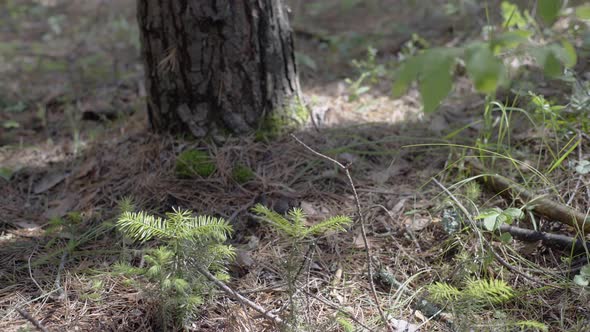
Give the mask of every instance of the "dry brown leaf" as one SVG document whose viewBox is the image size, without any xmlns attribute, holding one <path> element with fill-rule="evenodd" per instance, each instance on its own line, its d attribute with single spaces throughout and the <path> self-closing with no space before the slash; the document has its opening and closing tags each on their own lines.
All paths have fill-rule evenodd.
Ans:
<svg viewBox="0 0 590 332">
<path fill-rule="evenodd" d="M 429 226 L 432 222 L 431 218 L 425 216 L 413 215 L 415 216 L 411 216 L 404 219 L 404 223 L 406 227 L 410 230 L 415 231 L 419 231 Z"/>
<path fill-rule="evenodd" d="M 408 199 L 409 198 L 402 198 L 392 207 L 390 211 L 389 210 L 390 215 L 396 215 L 400 213 L 403 209 L 405 204 Z"/>
</svg>

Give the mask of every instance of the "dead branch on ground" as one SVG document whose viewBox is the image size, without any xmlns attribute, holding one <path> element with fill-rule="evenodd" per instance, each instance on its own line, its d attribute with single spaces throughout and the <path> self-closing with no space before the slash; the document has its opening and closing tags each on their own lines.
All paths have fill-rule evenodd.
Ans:
<svg viewBox="0 0 590 332">
<path fill-rule="evenodd" d="M 534 212 L 551 220 L 555 220 L 586 232 L 590 232 L 590 222 L 587 222 L 586 215 L 577 211 L 572 208 L 556 202 L 544 197 L 540 197 L 523 186 L 501 175 L 490 172 L 475 158 L 470 158 L 465 160 L 475 174 L 483 176 L 484 184 L 496 193 L 509 198 L 518 200 L 525 204 L 530 204 Z"/>
<path fill-rule="evenodd" d="M 33 317 L 26 311 L 17 307 L 14 309 L 24 318 L 40 331 L 45 332 L 49 332 L 49 330 L 43 326 L 40 322 Z"/>
</svg>

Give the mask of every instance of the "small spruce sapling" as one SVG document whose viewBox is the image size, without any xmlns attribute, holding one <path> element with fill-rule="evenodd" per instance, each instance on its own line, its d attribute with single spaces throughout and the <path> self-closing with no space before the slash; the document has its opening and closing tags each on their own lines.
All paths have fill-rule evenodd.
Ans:
<svg viewBox="0 0 590 332">
<path fill-rule="evenodd" d="M 297 305 L 295 297 L 296 287 L 297 280 L 307 260 L 306 249 L 307 245 L 311 249 L 314 242 L 314 237 L 321 235 L 329 231 L 344 231 L 346 226 L 352 223 L 350 218 L 346 216 L 334 216 L 309 227 L 305 225 L 306 217 L 302 209 L 298 208 L 292 209 L 284 216 L 268 208 L 260 203 L 253 208 L 253 212 L 257 214 L 262 220 L 268 223 L 271 227 L 279 232 L 284 238 L 288 240 L 290 249 L 285 264 L 286 276 L 288 289 L 290 309 L 290 326 L 298 327 L 297 314 Z"/>
<path fill-rule="evenodd" d="M 156 296 L 161 306 L 161 318 L 162 328 L 176 330 L 185 326 L 194 317 L 200 304 L 204 303 L 204 296 L 212 293 L 214 286 L 196 270 L 195 266 L 204 267 L 219 279 L 224 281 L 229 279 L 225 266 L 227 262 L 234 259 L 235 253 L 232 247 L 224 243 L 233 231 L 231 225 L 223 219 L 206 216 L 194 216 L 192 211 L 176 209 L 171 213 L 167 213 L 165 218 L 151 215 L 144 212 L 132 212 L 132 206 L 124 201 L 122 212 L 117 221 L 118 230 L 132 240 L 142 243 L 152 240 L 158 241 L 161 245 L 155 249 L 149 249 L 143 257 L 148 265 L 147 269 L 138 270 L 157 286 Z"/>
</svg>

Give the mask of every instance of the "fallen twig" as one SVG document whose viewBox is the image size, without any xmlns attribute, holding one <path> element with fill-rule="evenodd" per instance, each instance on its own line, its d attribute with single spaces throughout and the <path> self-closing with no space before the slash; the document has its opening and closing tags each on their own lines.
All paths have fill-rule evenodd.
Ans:
<svg viewBox="0 0 590 332">
<path fill-rule="evenodd" d="M 61 285 L 61 271 L 64 269 L 68 252 L 67 248 L 65 248 L 61 258 L 56 277 L 55 282 L 55 288 L 58 290 L 56 299 L 61 299 L 65 298 L 66 295 L 65 295 L 63 287 Z"/>
<path fill-rule="evenodd" d="M 218 279 L 205 268 L 201 266 L 195 261 L 193 265 L 198 272 L 210 281 L 227 294 L 232 297 L 236 300 L 260 313 L 264 317 L 278 325 L 284 327 L 289 325 L 279 317 L 268 311 L 256 303 L 248 299 L 237 292 Z"/>
<path fill-rule="evenodd" d="M 529 242 L 542 241 L 545 245 L 553 247 L 558 247 L 561 249 L 572 249 L 576 252 L 584 251 L 586 248 L 590 248 L 590 242 L 587 242 L 581 239 L 559 234 L 548 233 L 503 224 L 498 227 L 497 231 L 511 234 L 513 237 L 522 241 Z M 483 229 L 484 227 L 483 222 L 477 222 L 478 227 Z"/>
<path fill-rule="evenodd" d="M 17 307 L 15 309 L 21 316 L 27 320 L 35 327 L 40 331 L 44 332 L 48 332 L 50 331 L 46 328 L 37 320 L 24 310 Z"/>
<path fill-rule="evenodd" d="M 523 186 L 503 176 L 488 172 L 482 164 L 476 158 L 470 158 L 465 160 L 478 175 L 482 175 L 486 185 L 491 188 L 494 192 L 511 198 L 520 200 L 524 205 L 534 201 L 534 206 L 532 206 L 532 211 L 549 219 L 558 221 L 584 231 L 590 232 L 590 222 L 587 222 L 587 218 L 585 214 L 579 212 L 567 206 L 558 203 L 544 197 L 540 197 Z"/>
<path fill-rule="evenodd" d="M 420 297 L 413 300 L 413 308 L 420 311 L 429 319 L 440 320 L 453 330 L 453 322 L 450 315 L 446 313 L 436 305 Z M 407 288 L 404 284 L 396 280 L 396 279 L 390 272 L 383 268 L 381 268 L 377 273 L 376 280 L 382 287 L 388 291 L 395 290 L 400 290 L 408 296 L 413 297 L 414 295 L 411 290 Z"/>
</svg>

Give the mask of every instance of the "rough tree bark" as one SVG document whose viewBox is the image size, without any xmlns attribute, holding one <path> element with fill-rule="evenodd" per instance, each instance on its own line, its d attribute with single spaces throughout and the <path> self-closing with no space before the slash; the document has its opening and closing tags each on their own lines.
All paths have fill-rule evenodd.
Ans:
<svg viewBox="0 0 590 332">
<path fill-rule="evenodd" d="M 286 112 L 299 95 L 299 87 L 294 56 L 293 40 L 286 9 L 281 0 L 138 0 L 138 16 L 148 96 L 147 104 L 149 119 L 153 129 L 159 132 L 189 132 L 198 137 L 227 132 L 242 134 L 258 129 L 262 123 L 272 115 L 288 116 Z"/>
</svg>

